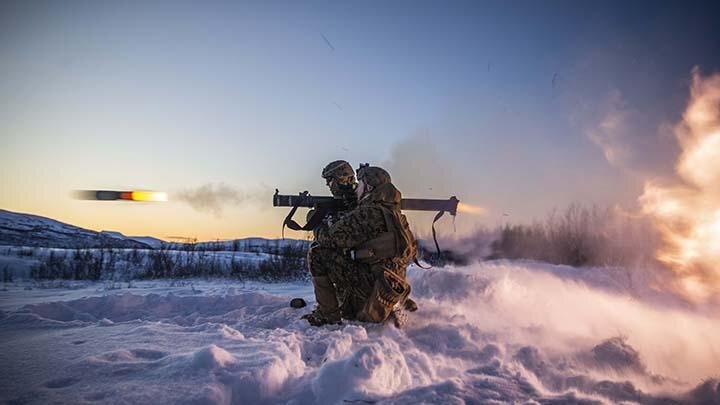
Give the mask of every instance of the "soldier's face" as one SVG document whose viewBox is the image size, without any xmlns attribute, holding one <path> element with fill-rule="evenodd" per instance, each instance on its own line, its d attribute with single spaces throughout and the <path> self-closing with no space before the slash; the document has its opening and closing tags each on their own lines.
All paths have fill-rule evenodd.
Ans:
<svg viewBox="0 0 720 405">
<path fill-rule="evenodd" d="M 339 183 L 337 179 L 330 177 L 331 178 L 326 178 L 326 184 L 330 190 L 333 195 L 336 196 L 340 194 L 340 192 Z"/>
<path fill-rule="evenodd" d="M 349 182 L 345 183 L 335 178 L 330 177 L 326 179 L 326 183 L 330 190 L 333 195 L 337 197 L 341 197 L 353 192 L 355 190 L 355 186 L 354 179 L 350 177 Z"/>
</svg>

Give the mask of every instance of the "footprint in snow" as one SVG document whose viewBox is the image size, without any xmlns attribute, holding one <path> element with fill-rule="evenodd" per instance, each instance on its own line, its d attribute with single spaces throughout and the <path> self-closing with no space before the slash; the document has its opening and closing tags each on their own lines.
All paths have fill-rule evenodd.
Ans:
<svg viewBox="0 0 720 405">
<path fill-rule="evenodd" d="M 148 349 L 134 349 L 129 352 L 137 358 L 148 360 L 156 360 L 167 356 L 167 353 L 160 351 Z"/>
</svg>

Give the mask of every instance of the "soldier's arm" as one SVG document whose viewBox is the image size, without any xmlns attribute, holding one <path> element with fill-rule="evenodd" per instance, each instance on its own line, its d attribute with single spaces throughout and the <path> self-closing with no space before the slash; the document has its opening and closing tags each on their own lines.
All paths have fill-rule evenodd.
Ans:
<svg viewBox="0 0 720 405">
<path fill-rule="evenodd" d="M 362 207 L 352 211 L 339 220 L 326 231 L 319 235 L 317 240 L 320 245 L 328 247 L 343 248 L 351 248 L 359 245 L 375 237 L 385 230 L 385 221 L 382 213 L 379 209 L 371 207 Z"/>
</svg>

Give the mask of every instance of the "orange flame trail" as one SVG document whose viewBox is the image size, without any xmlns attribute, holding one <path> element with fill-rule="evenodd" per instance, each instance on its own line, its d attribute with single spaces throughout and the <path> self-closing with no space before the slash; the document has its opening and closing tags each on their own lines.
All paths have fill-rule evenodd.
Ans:
<svg viewBox="0 0 720 405">
<path fill-rule="evenodd" d="M 695 68 L 691 89 L 691 96 L 682 121 L 673 129 L 683 151 L 675 166 L 680 182 L 673 185 L 662 184 L 657 181 L 646 182 L 643 195 L 639 199 L 644 213 L 652 217 L 665 242 L 656 257 L 671 267 L 680 277 L 680 282 L 685 294 L 697 301 L 703 301 L 720 292 L 720 73 L 703 78 Z"/>
</svg>

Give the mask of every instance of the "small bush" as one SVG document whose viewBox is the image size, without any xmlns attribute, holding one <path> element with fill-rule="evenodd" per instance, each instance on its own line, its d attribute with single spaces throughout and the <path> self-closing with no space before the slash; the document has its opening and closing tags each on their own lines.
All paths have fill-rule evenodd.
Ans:
<svg viewBox="0 0 720 405">
<path fill-rule="evenodd" d="M 18 250 L 17 251 L 16 253 L 18 257 L 29 257 L 34 256 L 35 252 L 35 250 L 31 248 L 22 248 Z"/>
<path fill-rule="evenodd" d="M 68 250 L 52 249 L 38 256 L 39 263 L 31 269 L 31 277 L 36 279 L 90 280 L 95 281 L 103 280 L 116 284 L 121 280 L 125 281 L 135 278 L 142 279 L 206 277 L 231 277 L 241 279 L 254 279 L 268 281 L 295 280 L 304 278 L 307 273 L 305 261 L 307 244 L 277 244 L 272 248 L 278 255 L 266 256 L 260 261 L 237 259 L 230 254 L 213 251 L 160 249 L 147 250 L 139 249 L 80 249 Z M 211 249 L 216 249 L 217 245 L 210 245 Z"/>
<path fill-rule="evenodd" d="M 500 230 L 498 239 L 492 243 L 489 259 L 505 258 L 510 259 L 530 259 L 574 266 L 631 266 L 654 260 L 654 252 L 658 242 L 658 237 L 651 225 L 643 221 L 631 218 L 611 209 L 587 208 L 574 203 L 560 214 L 556 211 L 551 212 L 545 222 L 531 225 L 506 225 Z"/>
<path fill-rule="evenodd" d="M 305 267 L 305 259 L 300 257 L 284 256 L 273 256 L 261 262 L 258 267 L 259 273 L 259 278 L 264 281 L 277 282 L 287 280 L 295 280 L 306 279 L 308 272 Z"/>
<path fill-rule="evenodd" d="M 244 260 L 236 260 L 233 258 L 230 264 L 230 276 L 234 278 L 243 279 L 247 279 L 251 277 L 252 273 L 258 270 L 254 265 Z"/>
</svg>

